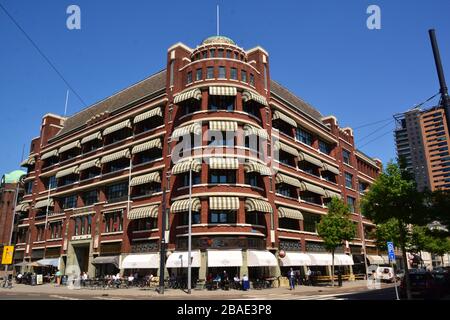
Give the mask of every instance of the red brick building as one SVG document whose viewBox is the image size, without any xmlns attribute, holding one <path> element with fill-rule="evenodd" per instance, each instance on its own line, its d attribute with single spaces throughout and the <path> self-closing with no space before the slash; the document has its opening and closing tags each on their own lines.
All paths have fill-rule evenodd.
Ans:
<svg viewBox="0 0 450 320">
<path fill-rule="evenodd" d="M 358 226 L 358 237 L 341 249 L 337 259 L 350 272 L 362 263 L 352 263 L 363 252 L 362 245 L 366 240 L 367 253 L 376 255 L 375 245 L 364 237 L 374 225 L 359 214 L 357 202 L 379 173 L 382 164 L 355 149 L 353 133 L 350 128 L 340 128 L 335 117 L 324 117 L 315 109 L 270 78 L 269 54 L 261 47 L 245 50 L 226 37 L 210 37 L 194 49 L 179 42 L 167 50 L 167 68 L 68 118 L 47 114 L 42 121 L 40 135 L 32 141 L 29 158 L 22 164 L 28 167 L 27 185 L 18 247 L 29 262 L 45 259 L 44 264 L 57 266 L 67 273 L 80 270 L 91 274 L 116 272 L 115 267 L 127 272 L 131 269 L 155 273 L 159 267 L 160 238 L 164 235 L 168 244 L 167 269 L 179 271 L 187 265 L 187 254 L 189 195 L 189 170 L 193 171 L 192 204 L 192 239 L 194 275 L 205 280 L 206 274 L 228 270 L 230 274 L 249 274 L 251 278 L 266 274 L 276 275 L 289 266 L 302 267 L 307 265 L 327 273 L 330 258 L 315 230 L 315 223 L 327 212 L 326 205 L 334 195 L 345 199 L 353 208 L 352 218 Z M 287 252 L 285 257 L 279 257 L 280 250 Z M 166 211 L 162 209 L 165 197 Z"/>
</svg>

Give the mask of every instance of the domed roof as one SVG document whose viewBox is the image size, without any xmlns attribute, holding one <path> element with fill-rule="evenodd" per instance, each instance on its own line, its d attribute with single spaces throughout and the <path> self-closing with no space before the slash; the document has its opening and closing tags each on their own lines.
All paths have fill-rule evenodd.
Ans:
<svg viewBox="0 0 450 320">
<path fill-rule="evenodd" d="M 19 182 L 21 177 L 27 174 L 25 173 L 27 172 L 20 170 L 16 170 L 6 174 L 2 177 L 2 183 L 15 183 Z"/>
<path fill-rule="evenodd" d="M 206 44 L 223 43 L 227 44 L 236 45 L 236 43 L 231 39 L 227 37 L 223 36 L 213 36 L 209 37 L 202 42 L 202 45 Z"/>
</svg>

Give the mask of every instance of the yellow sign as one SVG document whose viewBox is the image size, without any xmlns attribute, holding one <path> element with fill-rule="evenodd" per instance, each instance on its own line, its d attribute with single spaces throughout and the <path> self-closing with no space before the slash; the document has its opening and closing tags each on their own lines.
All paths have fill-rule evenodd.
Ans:
<svg viewBox="0 0 450 320">
<path fill-rule="evenodd" d="M 2 260 L 2 264 L 5 265 L 11 265 L 13 261 L 14 246 L 5 246 L 3 251 Z"/>
</svg>

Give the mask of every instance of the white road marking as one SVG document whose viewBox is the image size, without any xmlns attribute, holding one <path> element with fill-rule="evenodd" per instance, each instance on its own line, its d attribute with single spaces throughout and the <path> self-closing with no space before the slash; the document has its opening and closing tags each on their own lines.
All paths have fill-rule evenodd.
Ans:
<svg viewBox="0 0 450 320">
<path fill-rule="evenodd" d="M 80 300 L 82 299 L 70 297 L 57 295 L 50 295 L 49 297 L 60 299 L 69 300 Z"/>
</svg>

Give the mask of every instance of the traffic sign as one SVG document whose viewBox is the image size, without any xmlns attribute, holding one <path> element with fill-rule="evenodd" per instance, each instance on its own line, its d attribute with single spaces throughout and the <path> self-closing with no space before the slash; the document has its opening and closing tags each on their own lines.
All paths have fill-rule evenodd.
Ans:
<svg viewBox="0 0 450 320">
<path fill-rule="evenodd" d="M 393 262 L 394 260 L 395 262 L 395 255 L 393 242 L 387 242 L 387 246 L 388 252 L 389 260 Z"/>
</svg>

